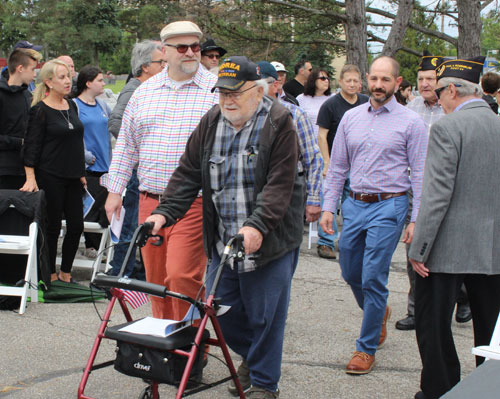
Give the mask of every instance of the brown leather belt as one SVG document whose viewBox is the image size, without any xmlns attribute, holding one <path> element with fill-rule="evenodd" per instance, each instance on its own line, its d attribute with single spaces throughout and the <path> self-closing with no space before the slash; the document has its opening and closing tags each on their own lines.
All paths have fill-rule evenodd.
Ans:
<svg viewBox="0 0 500 399">
<path fill-rule="evenodd" d="M 147 198 L 151 198 L 156 200 L 159 201 L 161 200 L 161 195 L 157 194 L 153 194 L 145 191 L 141 191 L 140 194 L 145 196 Z"/>
<path fill-rule="evenodd" d="M 354 199 L 357 200 L 368 203 L 380 202 L 381 201 L 396 197 L 400 197 L 401 196 L 406 195 L 406 192 L 394 193 L 376 193 L 372 194 L 362 193 L 355 193 L 351 191 L 350 190 L 349 196 Z"/>
</svg>

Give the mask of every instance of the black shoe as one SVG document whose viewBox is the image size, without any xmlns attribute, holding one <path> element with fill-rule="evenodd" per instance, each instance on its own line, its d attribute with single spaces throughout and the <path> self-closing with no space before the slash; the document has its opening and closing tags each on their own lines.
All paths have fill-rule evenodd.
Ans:
<svg viewBox="0 0 500 399">
<path fill-rule="evenodd" d="M 420 391 L 416 393 L 414 397 L 416 399 L 427 399 L 426 395 L 421 391 Z"/>
<path fill-rule="evenodd" d="M 413 330 L 415 329 L 415 320 L 414 316 L 408 315 L 407 317 L 398 321 L 397 321 L 395 325 L 396 329 L 404 331 Z"/>
<path fill-rule="evenodd" d="M 458 304 L 457 302 L 457 308 L 456 312 L 455 317 L 456 322 L 461 323 L 465 323 L 471 320 L 472 316 L 469 304 L 468 303 L 462 304 Z"/>
</svg>

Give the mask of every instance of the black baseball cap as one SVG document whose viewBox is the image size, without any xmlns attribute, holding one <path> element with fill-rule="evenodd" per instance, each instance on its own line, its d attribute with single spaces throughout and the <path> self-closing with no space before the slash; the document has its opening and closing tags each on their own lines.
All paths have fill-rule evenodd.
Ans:
<svg viewBox="0 0 500 399">
<path fill-rule="evenodd" d="M 215 86 L 212 90 L 212 93 L 217 88 L 221 88 L 229 90 L 237 90 L 243 86 L 248 81 L 254 81 L 259 80 L 263 77 L 261 77 L 258 65 L 248 59 L 244 56 L 233 56 L 235 57 L 226 58 L 220 66 L 218 74 L 218 79 Z"/>
<path fill-rule="evenodd" d="M 36 51 L 40 51 L 42 50 L 42 46 L 33 44 L 28 41 L 26 41 L 22 40 L 24 41 L 19 41 L 15 44 L 14 49 L 15 50 L 19 48 L 32 49 Z"/>
</svg>

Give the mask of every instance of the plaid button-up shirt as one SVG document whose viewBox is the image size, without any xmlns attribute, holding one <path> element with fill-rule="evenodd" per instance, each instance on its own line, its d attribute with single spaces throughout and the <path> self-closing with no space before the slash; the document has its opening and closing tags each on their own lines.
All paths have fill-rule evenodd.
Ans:
<svg viewBox="0 0 500 399">
<path fill-rule="evenodd" d="M 445 114 L 441 106 L 437 102 L 433 105 L 431 105 L 420 96 L 417 97 L 409 103 L 408 103 L 407 107 L 420 115 L 424 121 L 426 125 L 427 129 L 427 133 L 429 134 L 433 123 L 434 123 L 438 120 L 445 115 Z"/>
<path fill-rule="evenodd" d="M 125 110 L 119 135 L 114 151 L 109 173 L 101 177 L 101 184 L 107 188 L 109 192 L 122 194 L 129 180 L 134 166 L 138 163 L 139 190 L 155 194 L 162 194 L 167 185 L 171 175 L 177 166 L 180 157 L 184 152 L 187 140 L 203 116 L 213 105 L 218 103 L 218 95 L 210 92 L 217 80 L 217 76 L 200 67 L 192 79 L 181 83 L 172 81 L 168 75 L 168 68 L 142 83 L 133 94 Z"/>
<path fill-rule="evenodd" d="M 216 245 L 221 256 L 226 242 L 236 234 L 253 211 L 254 199 L 254 170 L 259 150 L 258 145 L 261 131 L 268 116 L 272 103 L 271 99 L 264 96 L 255 113 L 250 120 L 245 123 L 241 130 L 236 131 L 230 122 L 220 115 L 216 130 L 216 134 L 209 163 L 210 167 L 210 183 L 212 191 L 212 197 L 218 216 L 219 221 L 218 225 L 219 239 Z M 255 270 L 256 266 L 249 255 L 244 262 L 240 263 L 239 272 L 246 272 Z"/>
<path fill-rule="evenodd" d="M 302 156 L 303 168 L 306 174 L 307 192 L 307 200 L 306 205 L 316 206 L 320 206 L 321 179 L 321 175 L 323 167 L 323 162 L 317 140 L 317 136 L 314 130 L 314 127 L 307 115 L 301 108 L 293 104 L 280 99 L 280 104 L 286 107 L 291 113 L 293 123 L 296 129 L 300 151 Z M 302 172 L 300 164 L 298 172 Z"/>
</svg>

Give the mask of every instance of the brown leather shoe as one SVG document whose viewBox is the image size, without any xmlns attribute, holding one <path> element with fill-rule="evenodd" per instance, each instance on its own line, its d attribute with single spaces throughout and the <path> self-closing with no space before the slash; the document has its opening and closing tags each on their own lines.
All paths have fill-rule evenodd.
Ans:
<svg viewBox="0 0 500 399">
<path fill-rule="evenodd" d="M 370 355 L 364 352 L 355 351 L 351 359 L 346 368 L 345 372 L 349 374 L 366 374 L 370 372 L 375 364 L 375 355 Z"/>
<path fill-rule="evenodd" d="M 390 318 L 392 311 L 391 307 L 390 306 L 386 306 L 384 317 L 382 324 L 380 337 L 378 347 L 376 348 L 380 349 L 384 344 L 386 340 L 387 334 L 387 327 L 386 329 L 387 322 Z"/>
<path fill-rule="evenodd" d="M 317 252 L 319 257 L 329 259 L 336 259 L 336 255 L 334 249 L 326 245 L 318 245 L 317 248 Z"/>
</svg>

